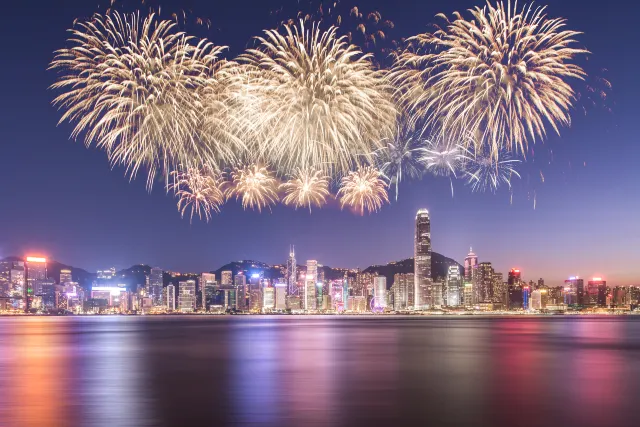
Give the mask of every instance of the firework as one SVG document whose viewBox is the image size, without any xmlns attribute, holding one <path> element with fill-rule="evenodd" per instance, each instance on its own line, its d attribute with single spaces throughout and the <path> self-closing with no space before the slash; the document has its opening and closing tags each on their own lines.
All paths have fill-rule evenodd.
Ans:
<svg viewBox="0 0 640 427">
<path fill-rule="evenodd" d="M 359 168 L 356 172 L 351 172 L 341 179 L 341 187 L 338 192 L 342 208 L 347 205 L 351 207 L 361 215 L 364 215 L 365 210 L 369 212 L 377 212 L 385 202 L 389 202 L 387 191 L 388 185 L 379 171 L 370 166 Z"/>
<path fill-rule="evenodd" d="M 398 57 L 391 79 L 398 85 L 401 102 L 415 114 L 414 120 L 424 120 L 427 126 L 438 128 L 439 132 L 455 139 L 469 132 L 474 135 L 474 145 L 488 144 L 495 157 L 502 147 L 524 153 L 529 140 L 533 141 L 546 136 L 545 121 L 558 133 L 559 127 L 570 124 L 569 110 L 575 97 L 574 91 L 566 79 L 583 79 L 585 74 L 581 68 L 570 61 L 576 56 L 587 51 L 574 47 L 576 32 L 565 29 L 565 19 L 548 19 L 544 7 L 535 8 L 531 5 L 519 8 L 509 0 L 493 5 L 489 2 L 482 8 L 469 9 L 470 20 L 456 12 L 454 21 L 445 20 L 445 25 L 433 33 L 425 33 L 411 38 L 409 47 Z"/>
<path fill-rule="evenodd" d="M 376 63 L 383 62 L 389 58 L 390 51 L 398 47 L 398 43 L 393 37 L 393 30 L 396 26 L 392 21 L 383 18 L 382 14 L 377 10 L 366 11 L 350 3 L 337 0 L 328 2 L 321 0 L 309 2 L 305 4 L 298 1 L 298 5 L 303 8 L 298 11 L 297 19 L 306 22 L 312 22 L 321 23 L 328 26 L 333 25 L 337 27 L 340 35 L 344 35 L 349 43 L 359 46 L 362 50 L 375 56 Z M 296 19 L 285 19 L 279 21 L 279 25 L 296 25 Z M 285 7 L 274 13 L 278 16 L 290 9 Z"/>
<path fill-rule="evenodd" d="M 376 152 L 381 173 L 395 186 L 395 196 L 397 201 L 399 190 L 399 184 L 404 177 L 413 178 L 419 178 L 422 173 L 422 169 L 423 165 L 421 159 L 426 154 L 424 141 L 419 138 L 413 131 L 399 126 L 394 138 L 387 140 L 385 146 Z"/>
<path fill-rule="evenodd" d="M 299 26 L 284 25 L 284 34 L 271 30 L 265 31 L 265 37 L 258 37 L 259 47 L 248 51 L 240 57 L 249 77 L 248 90 L 254 96 L 246 113 L 258 133 L 252 140 L 259 141 L 257 149 L 261 160 L 273 165 L 279 173 L 286 174 L 298 168 L 305 170 L 316 169 L 328 175 L 341 175 L 360 165 L 372 163 L 374 151 L 380 147 L 380 141 L 392 133 L 396 116 L 395 107 L 391 100 L 389 87 L 381 73 L 375 70 L 368 55 L 363 55 L 354 45 L 348 45 L 344 37 L 337 38 L 335 26 L 324 32 L 315 24 L 309 29 L 302 21 Z"/>
<path fill-rule="evenodd" d="M 113 12 L 106 15 L 95 15 L 89 20 L 79 23 L 70 31 L 72 35 L 69 41 L 74 47 L 58 50 L 50 68 L 60 71 L 61 79 L 51 87 L 62 92 L 53 103 L 65 111 L 60 122 L 68 121 L 76 124 L 71 137 L 76 138 L 84 131 L 87 146 L 94 144 L 106 151 L 111 163 L 124 165 L 132 179 L 142 167 L 148 169 L 147 183 L 150 190 L 157 173 L 167 174 L 181 165 L 206 164 L 233 163 L 236 153 L 242 151 L 244 147 L 227 126 L 229 113 L 225 107 L 224 96 L 228 91 L 226 80 L 230 65 L 218 59 L 224 48 L 203 40 L 193 44 L 194 39 L 176 30 L 176 24 L 171 21 L 158 19 L 153 13 L 143 19 L 139 13 L 127 14 Z M 222 117 L 222 120 L 205 120 L 205 114 Z M 198 134 L 202 128 L 208 130 L 206 135 Z"/>
<path fill-rule="evenodd" d="M 324 205 L 328 196 L 330 195 L 329 188 L 329 177 L 323 175 L 320 171 L 308 172 L 299 169 L 293 176 L 291 180 L 285 183 L 281 184 L 280 188 L 284 191 L 286 195 L 283 199 L 283 203 L 287 205 L 292 205 L 296 208 L 304 206 L 308 206 L 310 212 L 312 204 L 320 207 Z"/>
<path fill-rule="evenodd" d="M 454 193 L 453 178 L 457 178 L 460 173 L 464 172 L 466 164 L 469 159 L 467 155 L 469 153 L 463 144 L 453 142 L 445 138 L 440 138 L 436 137 L 427 141 L 427 147 L 424 151 L 424 156 L 419 160 L 425 165 L 426 171 L 435 176 L 449 177 L 450 182 L 452 197 Z"/>
<path fill-rule="evenodd" d="M 511 189 L 511 179 L 514 175 L 520 178 L 520 174 L 515 169 L 516 165 L 520 163 L 520 160 L 513 159 L 508 151 L 504 149 L 500 151 L 497 157 L 486 147 L 472 154 L 466 163 L 467 172 L 467 184 L 470 185 L 474 192 L 484 192 L 488 190 L 496 192 L 499 187 L 505 183 Z"/>
<path fill-rule="evenodd" d="M 186 212 L 190 210 L 190 222 L 196 214 L 200 219 L 205 218 L 208 223 L 213 212 L 220 212 L 220 207 L 225 201 L 225 196 L 223 188 L 224 182 L 223 176 L 212 170 L 200 170 L 191 168 L 184 172 L 172 172 L 173 182 L 169 187 L 179 199 L 177 205 L 183 219 Z"/>
<path fill-rule="evenodd" d="M 278 186 L 277 181 L 267 169 L 257 165 L 242 168 L 232 173 L 232 186 L 227 192 L 228 197 L 236 197 L 236 200 L 242 198 L 242 204 L 245 209 L 249 208 L 256 209 L 261 212 L 263 208 L 276 203 L 278 199 L 277 190 Z"/>
</svg>

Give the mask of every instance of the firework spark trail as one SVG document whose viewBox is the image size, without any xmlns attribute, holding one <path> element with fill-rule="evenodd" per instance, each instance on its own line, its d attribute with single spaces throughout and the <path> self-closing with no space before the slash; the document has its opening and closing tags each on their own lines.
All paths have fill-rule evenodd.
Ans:
<svg viewBox="0 0 640 427">
<path fill-rule="evenodd" d="M 420 34 L 409 39 L 410 46 L 398 56 L 390 78 L 399 88 L 398 95 L 402 104 L 415 114 L 414 120 L 425 122 L 427 126 L 453 138 L 471 132 L 476 146 L 487 144 L 495 158 L 501 149 L 525 153 L 528 143 L 546 136 L 545 121 L 559 134 L 559 126 L 570 125 L 569 110 L 576 95 L 566 79 L 584 79 L 585 74 L 581 67 L 571 63 L 575 56 L 588 52 L 573 46 L 578 32 L 565 29 L 566 21 L 560 18 L 548 19 L 544 7 L 534 8 L 530 5 L 519 8 L 509 0 L 495 5 L 488 1 L 483 8 L 469 9 L 470 20 L 455 12 L 452 22 L 442 15 L 446 24 L 433 33 Z"/>
<path fill-rule="evenodd" d="M 54 104 L 65 111 L 60 120 L 76 124 L 71 136 L 76 139 L 82 132 L 87 146 L 94 144 L 106 151 L 112 164 L 123 164 L 132 179 L 142 167 L 148 169 L 147 185 L 150 190 L 156 174 L 161 173 L 166 176 L 180 165 L 198 166 L 206 164 L 233 163 L 237 153 L 246 148 L 229 127 L 230 123 L 225 96 L 228 91 L 226 80 L 231 73 L 226 70 L 233 65 L 218 59 L 225 47 L 216 46 L 204 39 L 192 45 L 194 39 L 176 30 L 176 24 L 171 21 L 158 19 L 153 13 L 144 18 L 138 13 L 128 14 L 112 13 L 105 15 L 95 15 L 89 20 L 77 24 L 69 41 L 74 47 L 58 50 L 50 66 L 61 73 L 61 79 L 50 87 L 64 92 L 55 98 Z M 217 114 L 223 120 L 207 120 L 207 136 L 199 135 L 198 130 L 203 129 L 204 111 Z M 209 104 L 204 108 L 205 97 Z"/>
<path fill-rule="evenodd" d="M 440 176 L 449 178 L 453 198 L 454 194 L 453 178 L 458 178 L 458 175 L 464 173 L 466 166 L 470 160 L 468 156 L 469 152 L 465 147 L 465 144 L 455 143 L 446 138 L 440 137 L 437 137 L 427 140 L 427 146 L 420 161 L 425 165 L 426 171 L 437 177 Z"/>
<path fill-rule="evenodd" d="M 258 38 L 259 48 L 249 50 L 238 59 L 244 65 L 249 81 L 246 89 L 253 96 L 245 113 L 257 132 L 253 140 L 259 141 L 255 150 L 263 161 L 273 165 L 278 173 L 285 175 L 296 169 L 319 169 L 329 176 L 338 177 L 361 165 L 373 163 L 373 152 L 380 147 L 383 139 L 393 134 L 396 117 L 396 110 L 391 98 L 391 90 L 382 73 L 375 70 L 368 55 L 363 55 L 354 45 L 348 45 L 344 37 L 337 39 L 335 26 L 323 32 L 316 24 L 309 28 L 301 22 L 299 26 L 285 26 L 282 34 L 272 29 L 265 31 L 265 36 Z"/>
<path fill-rule="evenodd" d="M 330 196 L 329 187 L 329 177 L 323 174 L 319 171 L 309 172 L 299 169 L 291 176 L 291 180 L 280 185 L 280 189 L 284 191 L 285 195 L 282 201 L 286 205 L 290 205 L 296 208 L 306 206 L 311 210 L 312 204 L 320 208 L 326 203 L 326 199 Z"/>
<path fill-rule="evenodd" d="M 177 207 L 183 219 L 186 212 L 190 210 L 190 222 L 192 222 L 195 214 L 201 219 L 205 218 L 207 222 L 211 219 L 212 212 L 220 213 L 220 207 L 225 201 L 224 185 L 225 181 L 223 175 L 211 170 L 199 170 L 191 168 L 184 172 L 172 172 L 173 183 L 168 186 L 168 190 L 173 190 L 178 200 Z"/>
<path fill-rule="evenodd" d="M 278 184 L 277 180 L 267 168 L 255 165 L 242 168 L 231 173 L 232 185 L 227 191 L 227 198 L 235 197 L 237 200 L 241 198 L 243 208 L 257 209 L 260 213 L 264 207 L 269 207 L 278 201 L 278 196 L 277 192 Z"/>
<path fill-rule="evenodd" d="M 376 169 L 370 166 L 359 168 L 356 172 L 351 172 L 342 178 L 340 187 L 338 194 L 342 208 L 349 206 L 363 216 L 366 209 L 369 213 L 378 211 L 382 207 L 383 203 L 389 203 L 387 191 L 388 184 L 381 173 Z"/>
<path fill-rule="evenodd" d="M 399 186 L 404 177 L 415 178 L 421 178 L 423 166 L 421 159 L 426 154 L 424 141 L 420 139 L 416 133 L 406 127 L 398 126 L 395 137 L 387 140 L 384 146 L 376 151 L 377 163 L 381 173 L 394 185 L 396 201 L 398 200 Z"/>
<path fill-rule="evenodd" d="M 488 190 L 496 192 L 499 187 L 505 183 L 511 189 L 511 179 L 514 175 L 521 179 L 520 175 L 515 168 L 521 161 L 512 158 L 510 153 L 505 149 L 501 150 L 496 159 L 487 146 L 480 151 L 473 153 L 468 159 L 466 163 L 467 184 L 471 186 L 473 192 L 484 192 Z"/>
</svg>

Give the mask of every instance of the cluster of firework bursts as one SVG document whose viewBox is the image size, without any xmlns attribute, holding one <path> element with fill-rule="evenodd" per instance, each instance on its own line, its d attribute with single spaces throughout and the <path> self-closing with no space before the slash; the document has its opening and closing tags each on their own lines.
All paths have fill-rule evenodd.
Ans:
<svg viewBox="0 0 640 427">
<path fill-rule="evenodd" d="M 332 199 L 359 214 L 378 211 L 389 200 L 388 191 L 391 187 L 397 200 L 400 181 L 428 175 L 449 178 L 453 195 L 453 179 L 462 179 L 475 191 L 494 191 L 519 176 L 516 167 L 529 145 L 570 124 L 570 111 L 577 96 L 570 83 L 586 79 L 586 73 L 572 60 L 588 51 L 575 47 L 577 32 L 565 29 L 565 20 L 548 18 L 544 7 L 522 6 L 508 1 L 469 10 L 467 18 L 458 13 L 431 32 L 410 37 L 403 45 L 389 39 L 387 33 L 396 26 L 376 12 L 364 13 L 354 6 L 342 15 L 339 0 L 283 22 L 278 29 L 265 30 L 252 47 L 234 59 L 223 58 L 227 48 L 182 32 L 177 15 L 165 20 L 154 13 L 122 13 L 112 10 L 75 23 L 69 40 L 71 46 L 57 51 L 51 66 L 61 76 L 52 88 L 59 92 L 53 103 L 64 111 L 61 120 L 74 124 L 73 138 L 83 135 L 86 144 L 103 148 L 112 164 L 124 166 L 132 178 L 145 171 L 149 190 L 158 176 L 164 179 L 167 190 L 176 194 L 181 215 L 209 220 L 228 199 L 237 199 L 245 209 L 264 210 L 279 202 L 297 208 L 323 207 Z"/>
<path fill-rule="evenodd" d="M 167 192 L 173 192 L 178 199 L 178 209 L 183 217 L 188 216 L 192 221 L 194 216 L 209 220 L 213 212 L 219 212 L 221 207 L 227 200 L 235 198 L 240 201 L 245 209 L 254 209 L 260 211 L 268 209 L 280 201 L 284 204 L 296 208 L 307 208 L 311 211 L 312 207 L 321 207 L 327 204 L 329 200 L 338 199 L 342 207 L 349 206 L 361 215 L 367 212 L 375 212 L 388 200 L 387 191 L 388 183 L 379 171 L 375 168 L 368 166 L 349 173 L 341 179 L 336 197 L 331 194 L 331 179 L 320 170 L 309 172 L 299 169 L 286 181 L 280 182 L 269 169 L 258 165 L 252 165 L 230 172 L 218 172 L 211 170 L 189 169 L 185 172 L 173 172 L 171 181 L 167 188 Z"/>
</svg>

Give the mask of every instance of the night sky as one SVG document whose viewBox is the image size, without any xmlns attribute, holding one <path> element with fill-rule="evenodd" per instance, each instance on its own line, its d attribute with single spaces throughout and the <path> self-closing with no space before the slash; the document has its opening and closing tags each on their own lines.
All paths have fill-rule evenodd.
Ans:
<svg viewBox="0 0 640 427">
<path fill-rule="evenodd" d="M 534 146 L 535 153 L 521 169 L 523 179 L 514 181 L 512 205 L 507 187 L 493 193 L 474 193 L 461 182 L 455 183 L 455 195 L 452 199 L 449 180 L 428 177 L 401 185 L 399 199 L 376 214 L 359 217 L 334 205 L 310 212 L 276 206 L 271 213 L 246 212 L 235 202 L 228 203 L 209 223 L 181 219 L 172 197 L 165 194 L 160 184 L 148 195 L 143 176 L 130 182 L 120 167 L 112 170 L 104 153 L 94 148 L 86 149 L 82 141 L 70 141 L 71 125 L 55 126 L 61 114 L 51 104 L 54 93 L 48 89 L 57 76 L 46 69 L 55 49 L 63 47 L 72 20 L 100 10 L 97 2 L 83 0 L 9 1 L 0 9 L 2 101 L 0 105 L 0 257 L 36 253 L 91 271 L 112 266 L 123 268 L 138 262 L 180 271 L 212 270 L 231 260 L 254 259 L 272 263 L 284 262 L 290 244 L 295 244 L 300 264 L 309 258 L 336 267 L 362 267 L 413 256 L 413 221 L 418 208 L 427 208 L 431 213 L 433 250 L 462 262 L 471 245 L 481 261 L 491 261 L 499 272 L 519 266 L 526 280 L 542 278 L 553 285 L 571 275 L 602 276 L 612 285 L 640 284 L 636 265 L 640 252 L 640 167 L 640 146 L 638 138 L 640 83 L 637 26 L 640 7 L 636 2 L 617 0 L 602 2 L 579 0 L 547 0 L 549 15 L 567 17 L 570 28 L 585 32 L 578 40 L 593 53 L 588 61 L 579 62 L 591 73 L 604 73 L 614 86 L 610 101 L 615 103 L 612 115 L 599 108 L 586 114 L 575 109 L 572 126 Z M 231 45 L 231 56 L 238 53 L 270 23 L 269 11 L 294 0 L 226 1 L 185 1 L 197 14 L 211 18 L 216 29 L 207 34 L 216 44 Z M 425 30 L 437 12 L 449 13 L 483 3 L 477 0 L 455 1 L 352 1 L 366 5 L 365 10 L 377 10 L 396 23 L 395 37 L 406 37 Z"/>
</svg>

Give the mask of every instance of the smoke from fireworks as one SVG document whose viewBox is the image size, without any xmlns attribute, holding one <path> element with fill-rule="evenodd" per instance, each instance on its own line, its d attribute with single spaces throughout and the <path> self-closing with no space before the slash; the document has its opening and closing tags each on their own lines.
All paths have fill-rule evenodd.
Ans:
<svg viewBox="0 0 640 427">
<path fill-rule="evenodd" d="M 394 138 L 387 140 L 383 148 L 377 150 L 376 154 L 380 172 L 388 178 L 390 183 L 395 186 L 395 196 L 397 202 L 399 191 L 399 184 L 404 177 L 409 178 L 419 178 L 422 174 L 423 165 L 420 159 L 426 154 L 424 141 L 420 139 L 416 133 L 405 127 L 398 126 L 398 128 Z"/>
<path fill-rule="evenodd" d="M 298 169 L 288 182 L 281 184 L 280 188 L 286 193 L 283 199 L 283 204 L 295 206 L 296 209 L 303 206 L 308 207 L 311 212 L 312 205 L 320 207 L 324 205 L 330 194 L 329 189 L 329 177 L 323 175 L 320 171 L 310 172 Z"/>
<path fill-rule="evenodd" d="M 261 212 L 263 208 L 268 207 L 274 204 L 278 201 L 277 189 L 278 187 L 276 178 L 264 167 L 255 165 L 245 167 L 236 171 L 232 172 L 232 187 L 226 192 L 229 198 L 235 196 L 236 200 L 241 198 L 243 208 L 247 208 L 256 209 Z"/>
<path fill-rule="evenodd" d="M 301 22 L 299 26 L 285 26 L 282 33 L 272 30 L 265 31 L 265 36 L 258 38 L 259 48 L 248 50 L 240 59 L 248 69 L 249 87 L 255 97 L 250 103 L 247 115 L 259 131 L 254 140 L 259 141 L 257 150 L 264 161 L 275 166 L 279 173 L 287 174 L 296 169 L 319 169 L 327 175 L 342 175 L 359 165 L 372 163 L 372 154 L 380 145 L 381 140 L 392 133 L 396 116 L 395 108 L 389 95 L 390 91 L 385 79 L 374 68 L 368 55 L 363 55 L 343 38 L 337 38 L 335 26 L 324 32 L 316 24 L 309 28 Z"/>
<path fill-rule="evenodd" d="M 375 212 L 379 210 L 385 202 L 389 202 L 387 191 L 388 185 L 379 171 L 370 166 L 359 168 L 356 172 L 351 172 L 342 178 L 341 182 L 341 186 L 338 192 L 342 208 L 349 206 L 361 215 L 364 215 L 365 210 L 369 212 Z"/>
<path fill-rule="evenodd" d="M 515 168 L 521 160 L 513 159 L 508 151 L 504 149 L 500 151 L 497 157 L 485 147 L 469 156 L 466 166 L 467 170 L 467 184 L 470 185 L 474 192 L 484 192 L 488 190 L 494 192 L 502 185 L 506 184 L 510 189 L 511 185 L 511 180 L 514 175 L 520 179 L 520 175 Z"/>
<path fill-rule="evenodd" d="M 78 23 L 69 41 L 74 47 L 58 50 L 50 67 L 61 72 L 61 79 L 51 87 L 63 91 L 53 102 L 65 111 L 60 120 L 75 123 L 72 138 L 84 132 L 86 145 L 95 144 L 106 151 L 111 163 L 124 165 L 132 179 L 143 166 L 148 170 L 147 186 L 150 190 L 156 173 L 167 174 L 181 165 L 199 165 L 233 161 L 237 152 L 242 151 L 243 146 L 239 140 L 232 136 L 224 121 L 209 121 L 206 138 L 197 134 L 203 123 L 203 97 L 220 101 L 207 106 L 207 110 L 225 117 L 225 103 L 218 95 L 227 91 L 225 81 L 227 64 L 217 59 L 224 49 L 203 40 L 192 46 L 192 38 L 177 30 L 173 21 L 159 20 L 153 13 L 143 19 L 139 13 L 125 14 L 114 12 L 106 15 L 95 15 L 89 20 Z"/>
<path fill-rule="evenodd" d="M 469 132 L 474 134 L 474 145 L 488 144 L 494 157 L 504 147 L 512 151 L 526 152 L 527 143 L 546 136 L 545 121 L 558 133 L 560 126 L 570 125 L 569 109 L 575 96 L 572 87 L 565 81 L 570 78 L 582 79 L 585 75 L 581 67 L 570 62 L 574 57 L 587 51 L 572 47 L 575 43 L 574 39 L 579 33 L 565 29 L 565 19 L 547 19 L 544 7 L 535 8 L 531 5 L 519 8 L 508 0 L 494 5 L 488 1 L 483 8 L 469 9 L 470 19 L 466 19 L 459 13 L 454 14 L 454 20 L 450 21 L 443 15 L 445 26 L 432 33 L 425 33 L 411 38 L 409 48 L 399 55 L 392 78 L 400 87 L 400 97 L 405 106 L 416 113 L 415 120 L 424 120 L 426 124 L 454 139 Z"/>
<path fill-rule="evenodd" d="M 184 172 L 172 172 L 173 183 L 168 188 L 173 189 L 178 200 L 177 206 L 183 218 L 186 212 L 190 210 L 190 222 L 196 214 L 200 219 L 205 218 L 208 223 L 213 212 L 220 212 L 220 207 L 225 201 L 225 197 L 223 188 L 224 182 L 224 178 L 219 174 L 214 171 L 206 169 L 202 171 L 192 168 Z"/>
</svg>

